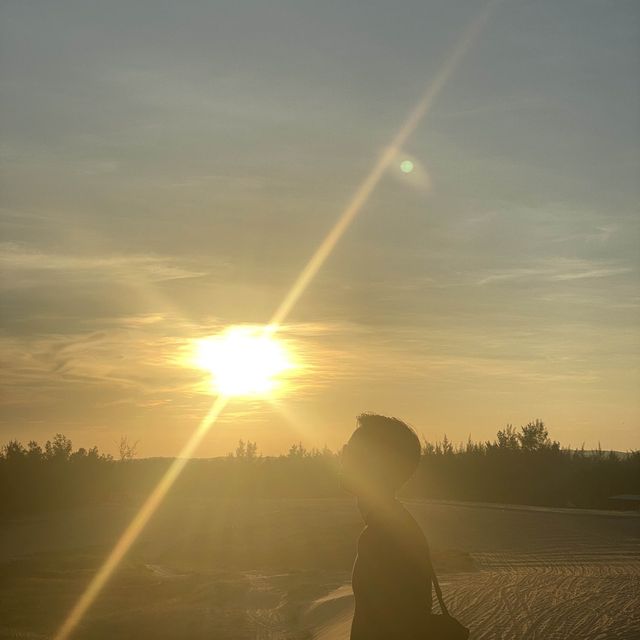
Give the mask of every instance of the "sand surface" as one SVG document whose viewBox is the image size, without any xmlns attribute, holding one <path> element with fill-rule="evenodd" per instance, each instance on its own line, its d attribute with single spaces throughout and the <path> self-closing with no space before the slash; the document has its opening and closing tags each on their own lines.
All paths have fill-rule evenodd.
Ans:
<svg viewBox="0 0 640 640">
<path fill-rule="evenodd" d="M 607 640 L 640 639 L 640 519 L 611 513 L 561 510 L 425 504 L 414 502 L 408 505 L 436 545 L 446 544 L 469 550 L 477 567 L 476 571 L 444 575 L 441 581 L 446 600 L 452 613 L 471 628 L 473 639 Z M 307 611 L 309 626 L 317 640 L 348 640 L 353 606 L 353 596 L 347 584 L 313 603 Z"/>
<path fill-rule="evenodd" d="M 348 581 L 357 536 L 362 525 L 352 500 L 267 500 L 242 503 L 169 502 L 152 522 L 78 630 L 76 637 L 94 640 L 113 638 L 256 640 L 306 639 L 341 640 L 348 637 L 353 601 Z M 640 636 L 640 519 L 639 515 L 416 502 L 406 503 L 427 533 L 440 568 L 442 587 L 452 612 L 471 629 L 473 639 L 520 640 L 637 640 Z M 135 510 L 113 506 L 34 517 L 0 523 L 0 638 L 50 638 Z"/>
</svg>

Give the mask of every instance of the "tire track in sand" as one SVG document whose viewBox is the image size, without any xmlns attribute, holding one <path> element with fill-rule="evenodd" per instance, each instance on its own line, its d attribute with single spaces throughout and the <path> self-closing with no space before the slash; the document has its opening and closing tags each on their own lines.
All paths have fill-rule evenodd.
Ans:
<svg viewBox="0 0 640 640">
<path fill-rule="evenodd" d="M 560 550 L 553 550 L 553 558 L 547 566 L 543 557 L 532 563 L 530 558 L 507 555 L 492 554 L 491 561 L 483 566 L 482 558 L 476 558 L 481 572 L 452 576 L 445 582 L 446 593 L 453 612 L 473 631 L 472 638 L 479 640 L 606 640 L 637 640 L 640 636 L 640 563 L 637 555 L 628 555 L 626 565 L 615 563 L 609 567 L 601 555 L 591 560 L 583 554 L 576 558 L 565 552 L 565 563 L 561 562 Z"/>
</svg>

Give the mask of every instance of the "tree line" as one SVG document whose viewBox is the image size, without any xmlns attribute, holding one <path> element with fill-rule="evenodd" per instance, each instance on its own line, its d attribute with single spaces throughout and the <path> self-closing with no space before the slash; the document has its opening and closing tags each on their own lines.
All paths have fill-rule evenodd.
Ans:
<svg viewBox="0 0 640 640">
<path fill-rule="evenodd" d="M 516 429 L 511 424 L 498 431 L 495 440 L 454 445 L 446 436 L 439 442 L 424 442 L 422 458 L 416 473 L 402 491 L 404 497 L 570 507 L 611 507 L 610 497 L 617 494 L 640 494 L 640 451 L 620 453 L 567 449 L 551 439 L 543 422 L 538 419 Z M 136 459 L 137 443 L 133 444 L 124 436 L 120 441 L 117 460 L 95 448 L 74 450 L 71 440 L 60 433 L 42 446 L 33 440 L 25 445 L 16 440 L 9 441 L 0 451 L 0 517 L 100 503 L 135 503 L 144 499 L 169 467 L 173 459 L 163 458 Z M 335 497 L 344 495 L 340 485 L 340 454 L 328 450 L 308 449 L 301 443 L 294 443 L 286 454 L 276 457 L 261 456 L 256 442 L 241 440 L 235 450 L 226 457 L 190 460 L 172 489 L 172 495 L 186 499 L 234 498 Z"/>
</svg>

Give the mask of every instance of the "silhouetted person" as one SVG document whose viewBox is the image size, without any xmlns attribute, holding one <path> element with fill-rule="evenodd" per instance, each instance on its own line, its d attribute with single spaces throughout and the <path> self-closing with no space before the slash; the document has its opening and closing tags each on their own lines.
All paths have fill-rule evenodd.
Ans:
<svg viewBox="0 0 640 640">
<path fill-rule="evenodd" d="M 366 525 L 358 541 L 357 555 L 353 570 L 352 585 L 355 598 L 355 608 L 350 640 L 425 640 L 429 638 L 427 622 L 431 607 L 431 576 L 428 547 L 424 534 L 412 516 L 396 498 L 396 492 L 413 474 L 419 463 L 421 451 L 420 441 L 414 431 L 399 419 L 365 413 L 358 417 L 358 426 L 343 451 L 343 486 L 358 497 L 358 505 Z"/>
</svg>

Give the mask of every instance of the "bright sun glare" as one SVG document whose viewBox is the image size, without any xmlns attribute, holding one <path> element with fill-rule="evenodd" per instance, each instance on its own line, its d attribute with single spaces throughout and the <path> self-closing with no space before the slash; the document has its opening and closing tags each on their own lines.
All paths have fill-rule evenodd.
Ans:
<svg viewBox="0 0 640 640">
<path fill-rule="evenodd" d="M 282 342 L 277 339 L 262 327 L 232 327 L 218 335 L 196 341 L 196 364 L 211 373 L 213 387 L 219 393 L 226 396 L 268 395 L 275 391 L 282 381 L 278 378 L 293 366 L 290 355 Z"/>
</svg>

